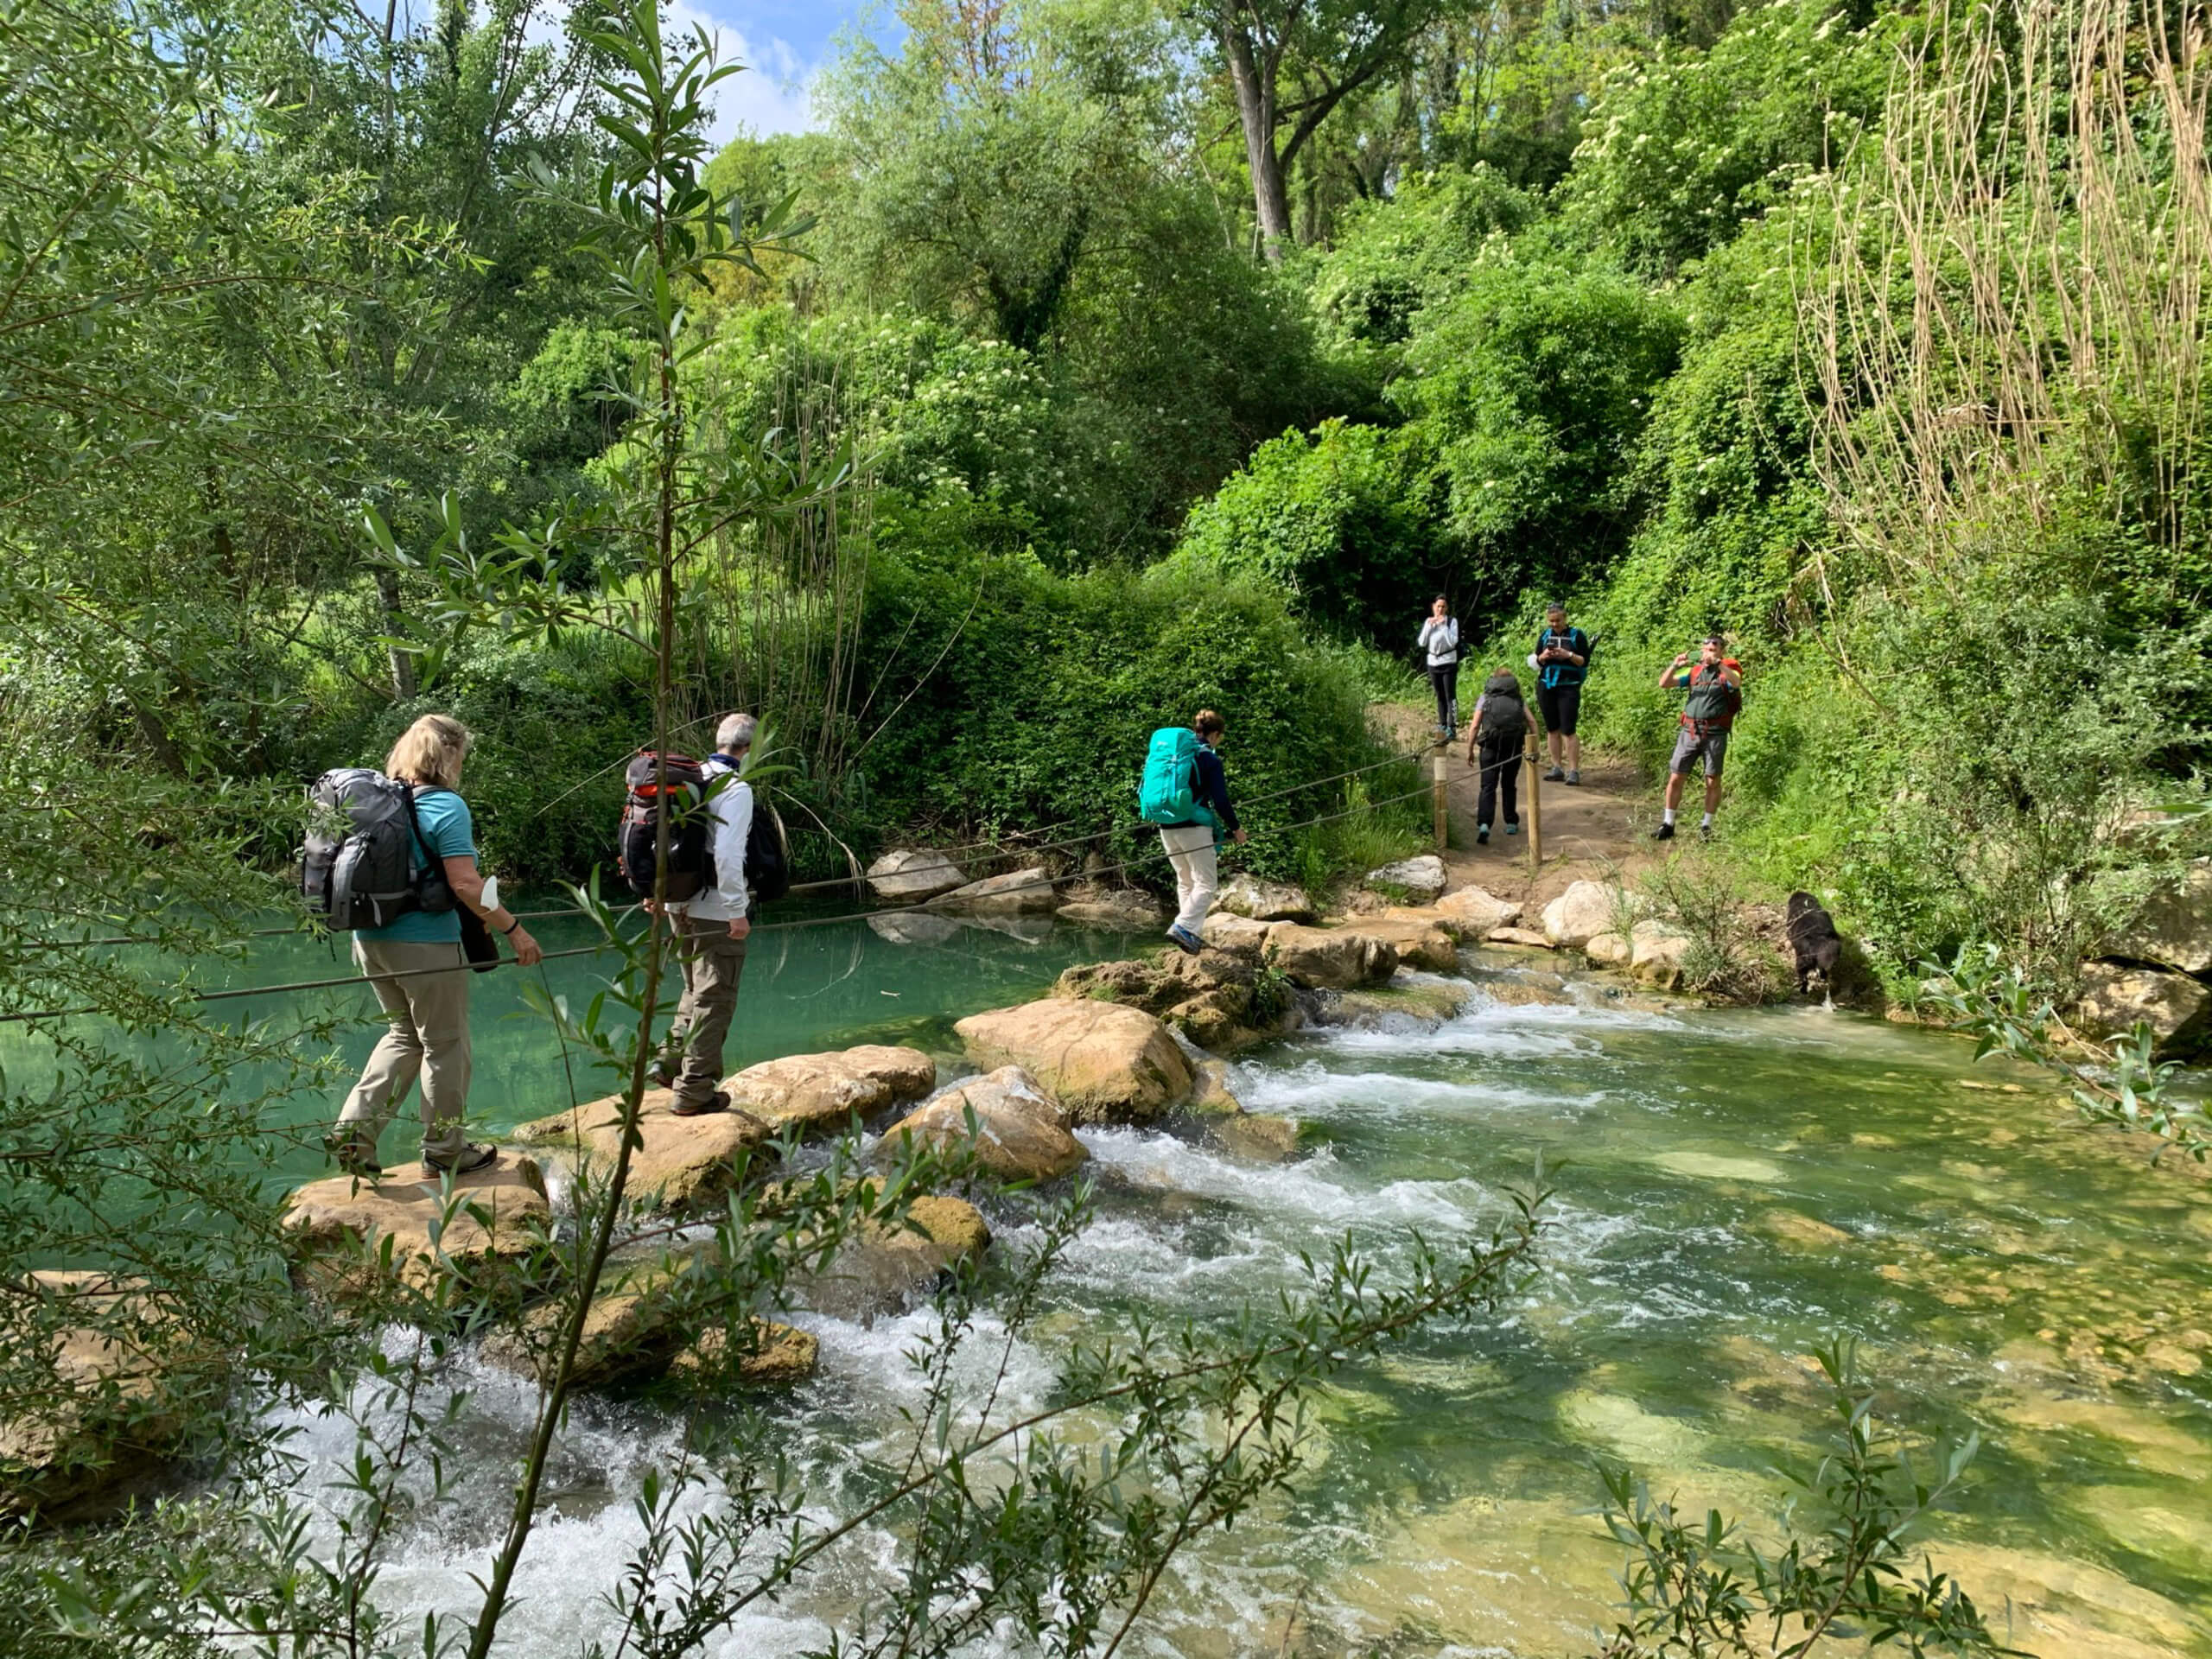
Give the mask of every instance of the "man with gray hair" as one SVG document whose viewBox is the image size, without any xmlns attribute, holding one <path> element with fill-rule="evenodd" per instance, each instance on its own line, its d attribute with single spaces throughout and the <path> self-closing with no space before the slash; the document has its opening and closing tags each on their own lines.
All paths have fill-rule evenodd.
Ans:
<svg viewBox="0 0 2212 1659">
<path fill-rule="evenodd" d="M 745 874 L 746 851 L 753 817 L 753 791 L 740 774 L 759 724 L 749 713 L 726 715 L 717 727 L 715 752 L 701 768 L 708 782 L 713 882 L 690 899 L 667 906 L 678 947 L 684 988 L 652 1080 L 674 1090 L 673 1115 L 689 1116 L 728 1109 L 730 1102 L 721 1085 L 724 1044 L 734 1017 L 750 927 Z"/>
</svg>

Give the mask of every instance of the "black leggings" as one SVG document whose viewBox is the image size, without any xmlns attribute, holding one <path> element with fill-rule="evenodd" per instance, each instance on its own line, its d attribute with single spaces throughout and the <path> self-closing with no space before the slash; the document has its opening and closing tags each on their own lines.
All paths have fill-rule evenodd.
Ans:
<svg viewBox="0 0 2212 1659">
<path fill-rule="evenodd" d="M 1456 661 L 1451 664 L 1430 665 L 1427 670 L 1436 700 L 1438 724 L 1456 733 L 1456 685 L 1459 666 Z"/>
<path fill-rule="evenodd" d="M 1518 739 L 1510 736 L 1484 736 L 1478 741 L 1478 750 L 1481 769 L 1477 813 L 1478 824 L 1486 828 L 1493 823 L 1493 809 L 1502 804 L 1505 824 L 1518 823 L 1517 788 L 1523 747 Z"/>
</svg>

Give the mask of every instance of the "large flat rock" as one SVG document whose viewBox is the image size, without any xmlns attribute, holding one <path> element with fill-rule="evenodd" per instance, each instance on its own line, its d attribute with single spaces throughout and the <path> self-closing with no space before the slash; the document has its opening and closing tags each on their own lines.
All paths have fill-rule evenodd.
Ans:
<svg viewBox="0 0 2212 1659">
<path fill-rule="evenodd" d="M 1367 885 L 1380 891 L 1402 893 L 1420 905 L 1431 903 L 1442 894 L 1449 880 L 1444 861 L 1435 854 L 1424 854 L 1397 861 L 1368 872 Z"/>
<path fill-rule="evenodd" d="M 2212 859 L 2196 859 L 2178 879 L 2152 894 L 2132 924 L 2107 943 L 2106 954 L 2157 963 L 2193 976 L 2212 972 Z"/>
<path fill-rule="evenodd" d="M 1576 880 L 1542 911 L 1542 932 L 1546 942 L 1557 948 L 1579 949 L 1600 934 L 1618 931 L 1617 923 L 1620 915 L 1620 889 L 1592 880 Z"/>
<path fill-rule="evenodd" d="M 965 872 L 945 854 L 933 849 L 900 849 L 887 852 L 868 867 L 864 876 L 874 896 L 886 902 L 907 904 L 922 902 L 963 886 L 968 879 Z"/>
<path fill-rule="evenodd" d="M 341 1175 L 308 1183 L 290 1194 L 281 1222 L 293 1248 L 315 1283 L 335 1293 L 366 1289 L 378 1270 L 374 1262 L 389 1240 L 391 1268 L 408 1287 L 429 1294 L 448 1276 L 472 1291 L 485 1294 L 512 1288 L 517 1271 L 546 1235 L 551 1219 L 543 1173 L 537 1160 L 509 1153 L 492 1168 L 452 1179 L 455 1208 L 448 1219 L 442 1178 L 422 1164 L 402 1166 L 373 1181 Z"/>
<path fill-rule="evenodd" d="M 1457 937 L 1434 908 L 1393 907 L 1378 917 L 1363 917 L 1345 925 L 1344 930 L 1388 944 L 1395 950 L 1397 965 L 1434 973 L 1455 973 L 1459 968 Z"/>
<path fill-rule="evenodd" d="M 932 908 L 999 916 L 1053 912 L 1059 904 L 1053 880 L 1040 865 L 970 882 L 928 901 Z"/>
<path fill-rule="evenodd" d="M 668 1090 L 648 1090 L 640 1099 L 638 1125 L 640 1146 L 632 1152 L 626 1192 L 629 1201 L 642 1207 L 687 1211 L 711 1205 L 726 1194 L 735 1177 L 740 1154 L 772 1138 L 776 1131 L 767 1120 L 747 1111 L 728 1111 L 684 1118 L 672 1115 L 673 1094 Z M 602 1174 L 611 1167 L 620 1149 L 622 1098 L 607 1096 L 524 1124 L 515 1131 L 513 1139 L 552 1151 L 563 1151 Z"/>
<path fill-rule="evenodd" d="M 210 1357 L 186 1343 L 140 1281 L 95 1272 L 47 1270 L 27 1274 L 21 1287 L 35 1294 L 60 1322 L 37 1321 L 35 1339 L 25 1308 L 12 1309 L 0 1328 L 19 1356 L 34 1339 L 48 1344 L 53 1391 L 0 1421 L 0 1518 L 68 1510 L 157 1465 L 176 1449 L 183 1433 L 186 1394 L 193 1370 L 205 1370 Z"/>
<path fill-rule="evenodd" d="M 1219 907 L 1233 914 L 1263 922 L 1287 920 L 1311 924 L 1318 919 L 1318 908 L 1304 888 L 1293 884 L 1265 880 L 1246 873 L 1238 873 L 1222 883 L 1217 901 Z"/>
<path fill-rule="evenodd" d="M 1070 1122 L 1080 1123 L 1149 1123 L 1189 1096 L 1194 1078 L 1191 1063 L 1160 1020 L 1141 1010 L 1102 1001 L 1046 998 L 1015 1007 L 988 1011 L 957 1022 L 956 1027 L 974 1061 L 985 1068 L 1020 1065 Z"/>
<path fill-rule="evenodd" d="M 1201 932 L 1205 944 L 1253 962 L 1270 964 L 1296 985 L 1306 988 L 1345 989 L 1388 981 L 1399 965 L 1395 945 L 1366 931 L 1367 918 L 1341 928 L 1313 927 L 1288 922 L 1262 923 L 1217 912 L 1208 917 Z"/>
<path fill-rule="evenodd" d="M 895 1124 L 885 1135 L 882 1147 L 892 1151 L 904 1140 L 950 1152 L 972 1144 L 967 1119 L 971 1111 L 976 1121 L 972 1145 L 978 1163 L 1002 1180 L 1048 1181 L 1070 1173 L 1087 1160 L 1087 1150 L 1064 1126 L 1060 1111 L 1019 1065 L 1007 1065 L 948 1089 Z"/>
<path fill-rule="evenodd" d="M 936 1064 L 925 1052 L 911 1047 L 871 1045 L 840 1051 L 785 1057 L 751 1066 L 725 1081 L 733 1105 L 760 1119 L 779 1133 L 794 1125 L 806 1130 L 839 1129 L 855 1115 L 865 1118 L 899 1103 L 925 1096 L 936 1086 Z"/>
<path fill-rule="evenodd" d="M 2178 973 L 2100 962 L 2083 964 L 2080 999 L 2074 1010 L 2074 1023 L 2093 1035 L 2107 1038 L 2125 1034 L 2139 1020 L 2150 1027 L 2156 1053 L 2161 1057 L 2185 1057 L 2198 1052 L 2212 1034 L 2212 990 L 2194 978 Z"/>
<path fill-rule="evenodd" d="M 1443 894 L 1433 906 L 1440 925 L 1465 939 L 1478 941 L 1494 930 L 1516 924 L 1522 917 L 1522 906 L 1516 902 L 1498 898 L 1478 886 L 1465 886 Z"/>
</svg>

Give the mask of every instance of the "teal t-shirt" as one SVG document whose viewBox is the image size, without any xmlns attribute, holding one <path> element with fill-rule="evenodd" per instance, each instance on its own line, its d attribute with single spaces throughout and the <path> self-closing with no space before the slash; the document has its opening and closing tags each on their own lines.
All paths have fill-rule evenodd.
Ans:
<svg viewBox="0 0 2212 1659">
<path fill-rule="evenodd" d="M 450 790 L 428 789 L 417 791 L 415 812 L 421 834 L 415 851 L 422 858 L 428 842 L 427 862 L 435 863 L 448 857 L 476 858 L 471 813 L 462 798 Z M 359 938 L 380 942 L 421 943 L 459 943 L 461 936 L 458 910 L 434 914 L 413 911 L 385 928 L 359 930 Z"/>
</svg>

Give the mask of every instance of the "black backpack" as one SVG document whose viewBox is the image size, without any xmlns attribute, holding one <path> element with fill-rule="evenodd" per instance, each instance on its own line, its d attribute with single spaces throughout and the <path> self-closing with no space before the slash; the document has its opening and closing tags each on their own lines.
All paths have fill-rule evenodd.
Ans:
<svg viewBox="0 0 2212 1659">
<path fill-rule="evenodd" d="M 1516 680 L 1508 675 L 1493 676 L 1484 688 L 1482 710 L 1478 729 L 1479 736 L 1484 739 L 1512 739 L 1517 743 L 1527 729 L 1526 707 Z"/>
<path fill-rule="evenodd" d="M 308 826 L 302 865 L 302 891 L 310 913 L 332 931 L 382 928 L 410 912 L 445 913 L 455 906 L 440 863 L 427 858 L 418 864 L 414 849 L 419 844 L 427 851 L 415 810 L 416 787 L 368 768 L 353 767 L 326 772 L 308 790 Z"/>
<path fill-rule="evenodd" d="M 687 756 L 641 750 L 628 764 L 626 772 L 626 798 L 618 832 L 617 860 L 621 874 L 634 893 L 647 898 L 655 896 L 658 828 L 664 816 L 669 820 L 665 900 L 677 903 L 687 902 L 715 880 L 710 849 L 711 816 L 705 809 L 708 784 L 700 763 Z"/>
<path fill-rule="evenodd" d="M 785 896 L 791 887 L 787 839 L 780 817 L 766 801 L 756 798 L 745 855 L 744 879 L 751 902 L 775 901 Z"/>
</svg>

